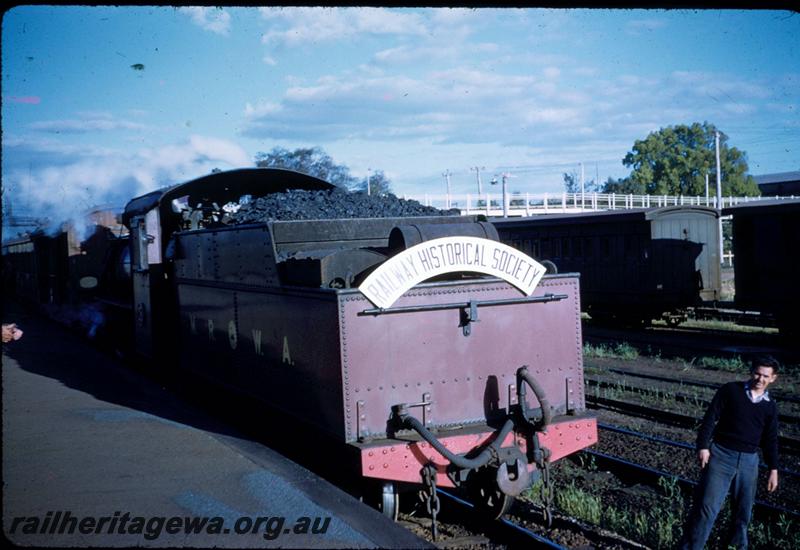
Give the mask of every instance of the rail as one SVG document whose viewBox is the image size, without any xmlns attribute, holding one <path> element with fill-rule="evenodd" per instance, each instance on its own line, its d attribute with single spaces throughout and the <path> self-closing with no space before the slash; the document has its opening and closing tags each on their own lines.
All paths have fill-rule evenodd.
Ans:
<svg viewBox="0 0 800 550">
<path fill-rule="evenodd" d="M 678 484 L 687 494 L 696 487 L 697 482 L 621 458 L 584 448 L 581 453 L 593 457 L 598 467 L 621 474 L 638 483 L 656 484 L 658 478 L 676 479 Z M 800 516 L 798 512 L 757 499 L 754 503 L 754 516 L 776 522 L 781 515 L 796 521 Z"/>
<path fill-rule="evenodd" d="M 585 211 L 614 210 L 690 205 L 718 208 L 716 197 L 695 196 L 612 194 L 596 193 L 513 193 L 506 196 L 507 208 L 504 209 L 504 199 L 502 193 L 466 194 L 415 194 L 403 195 L 403 199 L 413 199 L 427 206 L 448 209 L 459 209 L 463 215 L 485 214 L 490 217 L 503 216 L 506 210 L 508 216 L 528 216 L 536 214 L 549 214 L 576 213 Z M 721 198 L 720 207 L 724 208 L 749 202 L 768 199 L 793 199 L 798 197 L 738 197 L 730 196 Z"/>
<path fill-rule="evenodd" d="M 597 409 L 604 409 L 649 419 L 674 426 L 693 429 L 700 425 L 702 419 L 689 415 L 656 409 L 648 405 L 644 405 L 592 395 L 586 395 L 585 398 L 588 408 Z M 779 451 L 797 456 L 800 455 L 800 440 L 778 434 Z"/>
</svg>

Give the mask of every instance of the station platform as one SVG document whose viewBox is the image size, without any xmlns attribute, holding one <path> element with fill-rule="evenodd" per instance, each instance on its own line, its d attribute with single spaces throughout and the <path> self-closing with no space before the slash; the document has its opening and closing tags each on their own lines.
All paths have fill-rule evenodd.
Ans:
<svg viewBox="0 0 800 550">
<path fill-rule="evenodd" d="M 3 322 L 16 322 L 24 331 L 23 339 L 3 345 L 2 366 L 3 446 L 3 530 L 6 540 L 19 546 L 186 547 L 419 548 L 431 545 L 321 478 L 259 442 L 241 436 L 235 429 L 184 401 L 152 379 L 96 349 L 65 328 L 36 315 L 15 311 L 12 318 L 4 304 Z"/>
</svg>

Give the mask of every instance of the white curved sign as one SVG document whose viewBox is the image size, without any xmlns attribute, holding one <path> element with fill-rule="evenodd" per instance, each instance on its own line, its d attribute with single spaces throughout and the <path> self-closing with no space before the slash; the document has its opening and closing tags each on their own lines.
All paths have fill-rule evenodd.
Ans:
<svg viewBox="0 0 800 550">
<path fill-rule="evenodd" d="M 545 267 L 527 255 L 511 247 L 496 241 L 476 237 L 454 236 L 429 240 L 407 249 L 383 263 L 364 280 L 359 289 L 372 303 L 381 308 L 388 308 L 405 292 L 424 280 L 447 273 L 464 272 L 478 272 L 502 278 L 522 291 L 525 295 L 530 296 L 546 271 Z"/>
</svg>

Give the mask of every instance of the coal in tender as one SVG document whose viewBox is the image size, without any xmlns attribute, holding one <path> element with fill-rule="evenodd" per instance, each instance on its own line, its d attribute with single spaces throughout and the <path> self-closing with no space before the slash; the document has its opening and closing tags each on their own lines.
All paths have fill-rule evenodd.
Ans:
<svg viewBox="0 0 800 550">
<path fill-rule="evenodd" d="M 303 190 L 291 190 L 281 193 L 273 193 L 256 199 L 244 204 L 235 212 L 230 214 L 228 223 L 234 224 L 259 223 L 276 220 L 304 220 L 327 219 L 404 217 L 427 216 L 460 215 L 459 210 L 443 210 L 423 205 L 417 201 L 402 199 L 392 195 L 375 196 L 357 192 L 349 192 L 338 188 L 330 190 L 311 191 Z"/>
</svg>

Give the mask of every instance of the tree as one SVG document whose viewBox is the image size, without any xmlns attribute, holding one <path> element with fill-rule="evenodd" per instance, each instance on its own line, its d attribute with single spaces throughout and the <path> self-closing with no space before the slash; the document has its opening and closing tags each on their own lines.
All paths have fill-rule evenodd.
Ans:
<svg viewBox="0 0 800 550">
<path fill-rule="evenodd" d="M 382 170 L 377 170 L 369 175 L 369 182 L 370 194 L 375 195 L 384 195 L 391 194 L 391 183 Z M 367 179 L 365 176 L 354 188 L 354 190 L 366 193 L 367 191 Z"/>
<path fill-rule="evenodd" d="M 581 193 L 581 185 L 576 171 L 568 172 L 563 173 L 564 186 L 567 193 Z M 597 192 L 599 187 L 595 183 L 593 179 L 588 181 L 584 181 L 583 191 L 587 193 Z"/>
<path fill-rule="evenodd" d="M 615 179 L 609 176 L 607 180 L 602 186 L 602 193 L 611 194 L 630 194 L 639 195 L 646 194 L 645 186 L 639 182 L 635 182 L 628 178 L 623 178 Z"/>
<path fill-rule="evenodd" d="M 580 185 L 577 179 L 575 172 L 566 173 L 566 171 L 563 176 L 565 191 L 568 193 L 573 193 L 580 192 Z"/>
<path fill-rule="evenodd" d="M 648 194 L 689 195 L 705 195 L 705 175 L 710 174 L 711 181 L 715 181 L 715 126 L 704 121 L 703 125 L 695 122 L 691 126 L 681 125 L 664 128 L 650 134 L 643 140 L 637 140 L 622 162 L 625 166 L 633 168 L 628 180 L 633 189 L 641 189 Z M 760 195 L 755 179 L 747 174 L 748 170 L 745 153 L 728 145 L 728 137 L 720 131 L 720 158 L 723 195 L 751 196 Z"/>
<path fill-rule="evenodd" d="M 282 168 L 304 173 L 324 180 L 347 190 L 357 184 L 357 179 L 350 175 L 349 169 L 343 165 L 335 164 L 332 158 L 319 147 L 307 148 L 301 148 L 291 151 L 281 147 L 275 147 L 268 153 L 258 152 L 255 157 L 256 166 L 261 167 Z"/>
</svg>

